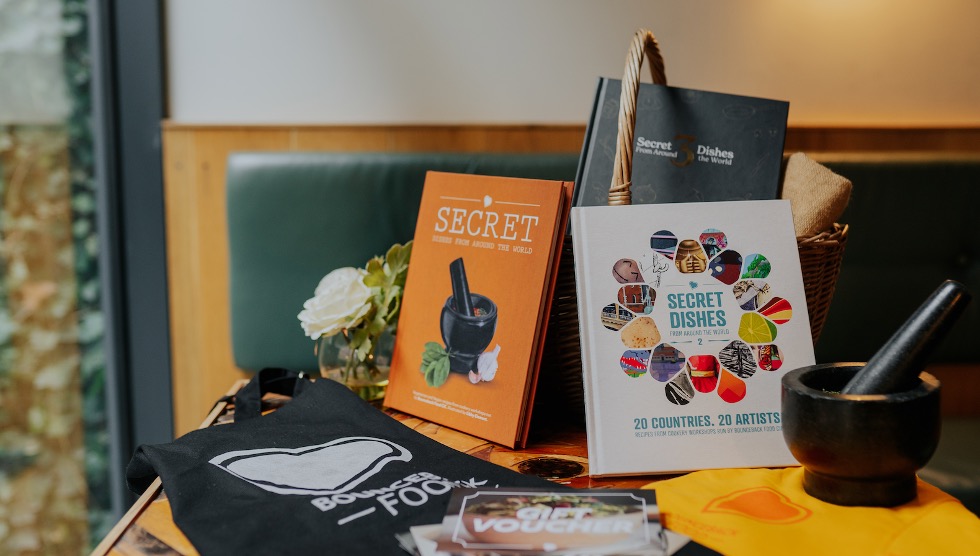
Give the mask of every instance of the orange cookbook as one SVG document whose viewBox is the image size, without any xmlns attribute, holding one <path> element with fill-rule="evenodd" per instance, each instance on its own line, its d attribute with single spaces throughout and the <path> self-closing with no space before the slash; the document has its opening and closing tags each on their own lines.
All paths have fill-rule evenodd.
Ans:
<svg viewBox="0 0 980 556">
<path fill-rule="evenodd" d="M 525 445 L 549 310 L 570 205 L 572 182 L 566 182 L 429 172 L 426 177 L 399 321 L 385 405 L 506 446 Z"/>
</svg>

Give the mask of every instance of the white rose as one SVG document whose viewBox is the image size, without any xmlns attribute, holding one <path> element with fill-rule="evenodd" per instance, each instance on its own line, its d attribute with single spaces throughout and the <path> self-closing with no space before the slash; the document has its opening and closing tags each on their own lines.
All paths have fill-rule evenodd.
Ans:
<svg viewBox="0 0 980 556">
<path fill-rule="evenodd" d="M 305 302 L 298 317 L 307 336 L 314 339 L 324 336 L 331 336 L 339 333 L 342 329 L 358 326 L 371 307 L 372 290 L 364 284 L 363 279 L 367 274 L 366 270 L 347 267 L 337 269 L 326 275 L 315 289 L 314 296 Z"/>
</svg>

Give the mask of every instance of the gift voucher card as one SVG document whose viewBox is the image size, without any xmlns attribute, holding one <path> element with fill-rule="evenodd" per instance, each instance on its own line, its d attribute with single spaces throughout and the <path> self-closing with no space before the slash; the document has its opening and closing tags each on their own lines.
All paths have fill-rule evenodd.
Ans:
<svg viewBox="0 0 980 556">
<path fill-rule="evenodd" d="M 714 552 L 662 527 L 654 490 L 579 489 L 488 489 L 454 488 L 440 534 L 435 538 L 439 553 L 467 555 L 487 554 L 622 555 L 714 554 Z"/>
</svg>

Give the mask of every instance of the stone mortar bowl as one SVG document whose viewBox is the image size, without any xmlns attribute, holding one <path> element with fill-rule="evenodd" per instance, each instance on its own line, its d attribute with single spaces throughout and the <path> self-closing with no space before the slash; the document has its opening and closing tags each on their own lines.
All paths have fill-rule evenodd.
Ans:
<svg viewBox="0 0 980 556">
<path fill-rule="evenodd" d="M 453 295 L 448 297 L 443 307 L 440 319 L 441 334 L 447 350 L 450 354 L 450 371 L 465 374 L 475 369 L 479 355 L 486 349 L 494 336 L 497 320 L 497 305 L 490 299 L 480 294 L 470 293 L 472 305 L 479 315 L 467 316 L 457 311 Z"/>
<path fill-rule="evenodd" d="M 940 383 L 934 376 L 923 372 L 916 387 L 905 392 L 877 395 L 845 395 L 839 393 L 853 376 L 863 367 L 864 363 L 832 363 L 804 367 L 786 373 L 782 380 L 782 432 L 791 453 L 804 467 L 803 487 L 807 493 L 823 501 L 846 506 L 897 506 L 915 499 L 917 492 L 916 471 L 924 466 L 932 456 L 939 441 L 941 426 L 939 406 Z"/>
</svg>

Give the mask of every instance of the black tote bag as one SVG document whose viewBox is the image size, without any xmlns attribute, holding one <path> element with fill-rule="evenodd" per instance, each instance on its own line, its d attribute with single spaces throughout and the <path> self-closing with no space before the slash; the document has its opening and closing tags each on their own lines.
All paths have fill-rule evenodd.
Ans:
<svg viewBox="0 0 980 556">
<path fill-rule="evenodd" d="M 325 379 L 310 383 L 282 370 L 264 370 L 236 396 L 236 423 L 191 432 L 169 444 L 139 446 L 128 467 L 127 478 L 132 491 L 141 492 L 159 475 L 171 505 L 174 521 L 201 554 L 403 554 L 394 536 L 414 526 L 441 522 L 452 487 L 541 486 L 565 488 L 536 477 L 523 475 L 456 451 L 415 432 L 366 403 L 341 384 Z M 275 413 L 259 417 L 258 400 L 264 390 L 292 393 L 296 383 L 295 398 Z"/>
</svg>

